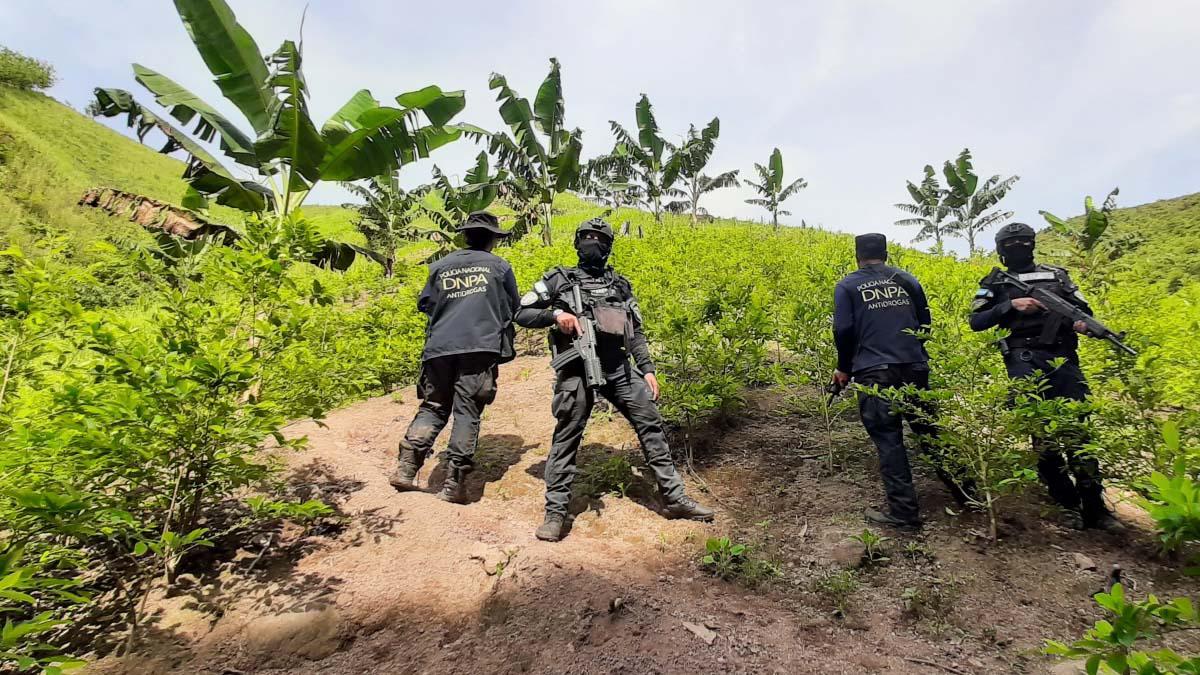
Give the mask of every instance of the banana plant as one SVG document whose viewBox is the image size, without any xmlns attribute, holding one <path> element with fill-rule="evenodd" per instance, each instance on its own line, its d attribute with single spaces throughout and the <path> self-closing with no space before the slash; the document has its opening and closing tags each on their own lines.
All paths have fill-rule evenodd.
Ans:
<svg viewBox="0 0 1200 675">
<path fill-rule="evenodd" d="M 907 181 L 907 189 L 912 199 L 911 203 L 898 203 L 894 206 L 913 217 L 895 221 L 896 226 L 911 226 L 920 228 L 913 241 L 917 242 L 933 239 L 935 243 L 935 251 L 943 251 L 943 240 L 948 230 L 943 223 L 950 213 L 950 208 L 947 202 L 948 190 L 942 187 L 932 166 L 926 165 L 924 169 L 924 177 L 919 186 Z"/>
<path fill-rule="evenodd" d="M 800 178 L 785 186 L 783 184 L 784 171 L 782 155 L 779 149 L 775 148 L 766 166 L 755 163 L 755 168 L 759 177 L 759 184 L 747 179 L 746 183 L 757 191 L 762 196 L 758 198 L 746 199 L 746 203 L 766 208 L 771 213 L 773 229 L 778 230 L 779 224 L 778 215 L 790 215 L 790 211 L 780 209 L 781 204 L 807 185 L 806 179 Z"/>
<path fill-rule="evenodd" d="M 455 183 L 437 166 L 433 166 L 433 183 L 418 189 L 422 196 L 417 205 L 418 212 L 432 223 L 432 227 L 417 227 L 414 238 L 434 241 L 439 247 L 427 261 L 436 260 L 453 250 L 461 242 L 456 229 L 471 213 L 487 209 L 498 197 L 509 176 L 505 170 L 499 168 L 494 176 L 490 172 L 487 153 L 482 151 L 476 158 L 476 164 L 467 172 L 461 185 Z"/>
<path fill-rule="evenodd" d="M 553 199 L 555 195 L 578 187 L 581 174 L 582 131 L 577 128 L 568 132 L 564 123 L 565 111 L 559 61 L 550 58 L 550 72 L 540 86 L 533 104 L 510 87 L 503 75 L 493 73 L 489 80 L 489 89 L 496 91 L 500 114 L 510 133 L 499 132 L 490 134 L 474 128 L 467 131 L 471 136 L 489 139 L 489 152 L 498 157 L 498 163 L 507 173 L 506 179 L 498 185 L 500 196 L 513 207 L 517 217 L 512 231 L 514 237 L 519 237 L 538 227 L 544 244 L 552 244 Z"/>
<path fill-rule="evenodd" d="M 638 130 L 636 137 L 615 121 L 609 121 L 617 145 L 606 161 L 615 167 L 620 166 L 627 171 L 638 185 L 653 213 L 657 223 L 662 221 L 663 206 L 662 198 L 683 196 L 683 192 L 673 187 L 681 175 L 681 158 L 675 146 L 662 138 L 648 96 L 643 93 L 635 106 L 635 114 Z"/>
<path fill-rule="evenodd" d="M 946 231 L 964 237 L 968 244 L 969 254 L 974 255 L 977 251 L 975 240 L 978 234 L 995 225 L 1002 223 L 1013 216 L 1013 211 L 991 211 L 1018 180 L 1019 176 L 1013 176 L 1003 179 L 998 175 L 994 175 L 981 183 L 973 169 L 970 150 L 965 148 L 953 162 L 947 160 L 942 168 L 949 190 L 945 202 L 955 219 L 946 225 Z"/>
<path fill-rule="evenodd" d="M 683 184 L 684 199 L 667 204 L 666 210 L 679 213 L 690 213 L 693 225 L 697 223 L 701 215 L 707 216 L 707 211 L 699 206 L 700 199 L 707 193 L 720 189 L 741 186 L 738 177 L 739 170 L 728 171 L 713 177 L 707 176 L 703 172 L 715 148 L 715 142 L 719 135 L 719 119 L 715 118 L 701 131 L 697 131 L 694 125 L 690 125 L 686 139 L 678 152 L 681 179 Z"/>
<path fill-rule="evenodd" d="M 421 215 L 417 206 L 422 195 L 416 191 L 407 191 L 401 187 L 396 174 L 386 176 L 373 177 L 364 185 L 349 183 L 345 185 L 348 190 L 363 200 L 363 204 L 354 207 L 359 214 L 354 226 L 366 239 L 369 247 L 383 258 L 384 275 L 388 278 L 393 277 L 397 250 L 402 242 L 413 238 L 414 227 L 413 222 Z"/>
<path fill-rule="evenodd" d="M 109 117 L 124 115 L 141 140 L 154 128 L 168 138 L 161 152 L 185 151 L 188 156 L 184 177 L 189 186 L 182 205 L 202 210 L 209 201 L 250 212 L 271 211 L 281 219 L 301 205 L 314 186 L 321 181 L 356 181 L 391 173 L 459 137 L 465 130 L 482 131 L 448 124 L 466 106 L 464 93 L 431 86 L 396 96 L 396 106 L 384 106 L 366 89 L 360 90 L 318 129 L 308 111 L 308 88 L 302 70 L 302 48 L 290 39 L 266 57 L 223 0 L 174 0 L 177 12 L 222 95 L 239 111 L 251 127 L 246 131 L 188 90 L 166 76 L 139 64 L 133 64 L 135 78 L 180 125 L 196 124 L 189 135 L 121 89 L 95 88 L 95 113 Z M 240 179 L 202 144 L 216 140 L 223 156 L 257 174 L 257 180 Z"/>
<path fill-rule="evenodd" d="M 1084 197 L 1084 215 L 1078 219 L 1065 220 L 1044 210 L 1038 211 L 1055 232 L 1069 243 L 1067 253 L 1072 268 L 1079 270 L 1080 279 L 1089 285 L 1106 285 L 1111 282 L 1111 262 L 1136 245 L 1131 236 L 1115 236 L 1109 231 L 1120 188 L 1114 187 L 1098 209 L 1091 195 Z"/>
<path fill-rule="evenodd" d="M 640 187 L 632 181 L 632 169 L 629 163 L 608 155 L 588 160 L 582 173 L 579 189 L 582 194 L 608 208 L 611 212 L 623 207 L 635 207 L 647 205 Z"/>
</svg>

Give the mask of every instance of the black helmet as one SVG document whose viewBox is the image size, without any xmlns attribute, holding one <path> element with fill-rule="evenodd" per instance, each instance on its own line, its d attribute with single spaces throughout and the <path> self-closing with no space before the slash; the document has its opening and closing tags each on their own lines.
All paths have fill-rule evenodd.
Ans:
<svg viewBox="0 0 1200 675">
<path fill-rule="evenodd" d="M 575 234 L 575 240 L 578 241 L 581 236 L 586 232 L 595 232 L 603 236 L 610 244 L 614 239 L 614 234 L 610 225 L 601 218 L 596 217 L 585 221 L 579 225 Z"/>
<path fill-rule="evenodd" d="M 1004 241 L 1022 238 L 1035 239 L 1036 235 L 1035 230 L 1029 225 L 1022 223 L 1009 223 L 1001 228 L 995 235 L 995 242 L 998 248 Z"/>
</svg>

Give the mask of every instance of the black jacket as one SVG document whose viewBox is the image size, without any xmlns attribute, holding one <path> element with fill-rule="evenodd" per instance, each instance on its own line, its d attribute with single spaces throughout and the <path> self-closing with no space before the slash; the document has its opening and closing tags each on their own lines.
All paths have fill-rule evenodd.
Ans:
<svg viewBox="0 0 1200 675">
<path fill-rule="evenodd" d="M 499 354 L 502 360 L 512 359 L 513 314 L 519 302 L 515 276 L 508 262 L 489 252 L 466 249 L 452 253 L 430 265 L 428 280 L 418 299 L 418 310 L 429 316 L 423 360 L 444 356 L 472 352 L 489 352 Z"/>
<path fill-rule="evenodd" d="M 908 272 L 883 264 L 866 265 L 848 275 L 838 283 L 835 290 L 834 335 L 838 353 L 838 370 L 847 373 L 859 372 L 893 364 L 925 364 L 929 360 L 922 339 L 912 332 L 927 333 L 932 322 L 926 296 L 919 282 Z"/>
<path fill-rule="evenodd" d="M 585 312 L 591 316 L 597 304 L 625 312 L 627 324 L 623 335 L 598 333 L 598 355 L 605 370 L 611 372 L 626 363 L 630 355 L 642 373 L 653 373 L 655 368 L 643 330 L 642 315 L 629 281 L 610 267 L 598 276 L 577 267 L 558 267 L 546 273 L 520 300 L 520 307 L 515 316 L 515 323 L 525 328 L 547 328 L 555 325 L 554 310 L 570 311 L 572 284 L 579 282 L 586 307 Z M 550 339 L 557 350 L 564 351 L 571 347 L 571 338 L 556 329 L 551 329 Z"/>
<path fill-rule="evenodd" d="M 992 272 L 982 279 L 973 304 L 969 322 L 972 330 L 981 331 L 997 326 L 1009 331 L 1011 337 L 1030 347 L 1040 348 L 1066 356 L 1074 356 L 1078 345 L 1078 335 L 1067 321 L 1043 311 L 1031 314 L 1023 314 L 1012 308 L 1011 300 L 1028 296 Z M 1090 315 L 1092 311 L 1085 298 L 1064 269 L 1048 265 L 1038 264 L 1022 271 L 1008 270 L 1022 281 L 1034 286 L 1043 286 L 1078 306 Z"/>
</svg>

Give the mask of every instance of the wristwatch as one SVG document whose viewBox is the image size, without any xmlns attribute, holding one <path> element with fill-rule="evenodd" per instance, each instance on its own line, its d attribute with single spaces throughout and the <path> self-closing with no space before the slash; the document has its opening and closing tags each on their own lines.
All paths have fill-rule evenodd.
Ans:
<svg viewBox="0 0 1200 675">
<path fill-rule="evenodd" d="M 564 314 L 564 310 L 560 308 L 555 308 L 553 311 L 552 315 L 556 320 L 559 315 Z"/>
</svg>

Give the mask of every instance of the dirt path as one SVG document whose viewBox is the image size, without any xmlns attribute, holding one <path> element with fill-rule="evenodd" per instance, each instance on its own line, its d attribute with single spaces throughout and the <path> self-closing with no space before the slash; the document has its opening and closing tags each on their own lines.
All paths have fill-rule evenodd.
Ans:
<svg viewBox="0 0 1200 675">
<path fill-rule="evenodd" d="M 323 498 L 347 516 L 345 527 L 324 533 L 293 534 L 240 551 L 185 593 L 157 599 L 150 656 L 97 663 L 93 672 L 286 673 L 670 673 L 745 672 L 897 673 L 948 672 L 1044 672 L 1051 664 L 1035 653 L 1042 638 L 1075 635 L 1094 619 L 1087 594 L 1100 585 L 1108 565 L 1119 561 L 1144 588 L 1170 589 L 1184 582 L 1145 560 L 1146 546 L 1069 534 L 1038 517 L 1036 504 L 1018 510 L 1006 527 L 1011 537 L 1000 547 L 984 547 L 969 533 L 976 525 L 944 514 L 945 495 L 922 478 L 931 524 L 918 538 L 890 542 L 892 565 L 853 573 L 845 617 L 835 616 L 829 579 L 836 581 L 847 534 L 861 531 L 860 508 L 879 497 L 870 462 L 858 462 L 834 479 L 823 477 L 818 462 L 797 459 L 814 431 L 765 398 L 735 427 L 713 435 L 700 472 L 717 493 L 718 519 L 711 525 L 664 520 L 653 509 L 652 489 L 643 478 L 630 487 L 630 497 L 577 497 L 572 509 L 579 513 L 569 537 L 554 545 L 532 537 L 542 515 L 541 471 L 554 422 L 548 411 L 552 376 L 543 359 L 521 358 L 502 368 L 500 397 L 486 414 L 467 506 L 447 505 L 428 493 L 396 493 L 386 482 L 398 442 L 416 407 L 412 388 L 331 413 L 323 427 L 307 421 L 288 427 L 288 435 L 309 437 L 309 448 L 284 458 L 300 496 Z M 707 537 L 731 533 L 774 563 L 779 574 L 756 591 L 700 573 L 695 563 Z M 615 456 L 641 457 L 628 425 L 600 414 L 590 425 L 579 464 L 593 467 Z M 855 448 L 861 441 L 849 423 L 839 443 Z M 1092 557 L 1099 570 L 1080 570 L 1074 552 Z M 703 496 L 690 478 L 690 492 Z M 428 480 L 432 461 L 419 478 Z"/>
</svg>

